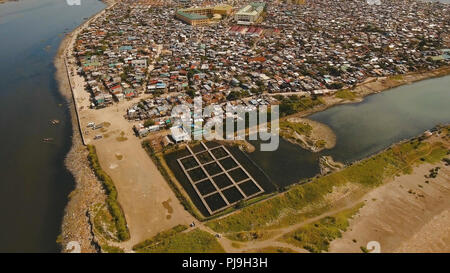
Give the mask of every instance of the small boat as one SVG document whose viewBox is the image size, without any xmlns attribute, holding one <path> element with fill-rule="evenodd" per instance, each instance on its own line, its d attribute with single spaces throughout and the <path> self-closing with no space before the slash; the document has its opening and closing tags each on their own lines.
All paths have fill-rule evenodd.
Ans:
<svg viewBox="0 0 450 273">
<path fill-rule="evenodd" d="M 53 125 L 56 125 L 60 123 L 60 121 L 56 119 L 54 119 L 49 122 Z"/>
<path fill-rule="evenodd" d="M 54 139 L 52 138 L 43 138 L 43 142 L 48 143 L 53 142 Z"/>
</svg>

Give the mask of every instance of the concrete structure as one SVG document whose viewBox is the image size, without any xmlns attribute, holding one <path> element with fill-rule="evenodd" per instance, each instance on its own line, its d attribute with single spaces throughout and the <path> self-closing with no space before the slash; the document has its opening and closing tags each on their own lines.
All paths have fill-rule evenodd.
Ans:
<svg viewBox="0 0 450 273">
<path fill-rule="evenodd" d="M 259 19 L 260 19 L 263 12 L 266 8 L 266 3 L 253 2 L 239 10 L 235 15 L 235 19 L 238 24 L 243 24 L 247 25 L 257 23 Z"/>
<path fill-rule="evenodd" d="M 264 190 L 244 167 L 240 163 L 226 147 L 222 145 L 210 148 L 203 142 L 201 142 L 202 150 L 198 152 L 194 152 L 188 145 L 185 145 L 190 154 L 177 159 L 178 163 L 203 204 L 211 216 L 212 215 L 237 203 L 241 200 L 246 200 L 256 196 L 264 192 Z M 201 193 L 201 183 L 211 183 L 213 189 L 207 193 L 205 192 Z M 245 178 L 238 180 L 235 179 L 232 173 L 239 170 L 245 174 Z M 225 177 L 229 180 L 229 185 L 221 185 L 215 180 L 219 177 Z M 195 170 L 200 171 L 204 174 L 204 178 L 197 179 L 191 175 Z M 214 164 L 220 169 L 215 173 L 210 173 L 207 167 Z M 183 163 L 184 160 L 194 160 L 196 164 L 191 167 L 186 167 Z M 223 163 L 224 160 L 230 160 L 234 163 L 234 167 L 226 168 Z M 223 206 L 212 208 L 214 202 L 217 202 L 217 198 L 223 202 Z M 209 154 L 209 161 L 205 162 L 200 159 L 202 154 Z M 233 198 L 229 195 L 229 191 L 234 191 L 240 197 Z M 246 189 L 245 184 L 252 184 L 253 190 Z M 223 155 L 213 152 L 219 149 L 225 153 Z M 216 200 L 213 199 L 215 195 Z"/>
<path fill-rule="evenodd" d="M 180 20 L 188 24 L 193 25 L 204 25 L 213 23 L 219 20 L 224 16 L 230 15 L 232 11 L 232 7 L 228 5 L 225 4 L 221 5 L 206 7 L 202 7 L 181 9 L 177 10 L 175 17 Z"/>
<path fill-rule="evenodd" d="M 191 139 L 188 133 L 181 127 L 177 127 L 171 127 L 171 135 L 175 142 L 177 142 L 190 141 Z"/>
</svg>

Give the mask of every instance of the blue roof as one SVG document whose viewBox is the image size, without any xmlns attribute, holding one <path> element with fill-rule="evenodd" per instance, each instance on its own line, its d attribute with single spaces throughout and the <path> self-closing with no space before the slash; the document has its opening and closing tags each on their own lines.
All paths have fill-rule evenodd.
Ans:
<svg viewBox="0 0 450 273">
<path fill-rule="evenodd" d="M 132 46 L 122 46 L 118 49 L 122 51 L 132 50 Z"/>
</svg>

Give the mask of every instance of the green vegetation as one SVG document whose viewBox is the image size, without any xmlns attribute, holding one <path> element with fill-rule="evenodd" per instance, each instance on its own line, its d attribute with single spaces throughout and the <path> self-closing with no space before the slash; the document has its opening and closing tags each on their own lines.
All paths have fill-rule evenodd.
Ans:
<svg viewBox="0 0 450 273">
<path fill-rule="evenodd" d="M 111 245 L 103 244 L 105 245 L 101 245 L 102 252 L 109 253 L 124 253 L 124 250 L 122 248 L 114 246 L 109 246 Z"/>
<path fill-rule="evenodd" d="M 412 169 L 412 164 L 421 164 L 420 158 L 432 155 L 443 155 L 448 149 L 440 142 L 428 143 L 416 139 L 399 144 L 367 159 L 356 163 L 340 171 L 319 178 L 315 178 L 309 183 L 293 186 L 285 193 L 243 209 L 239 212 L 220 219 L 210 221 L 206 225 L 219 233 L 250 231 L 262 229 L 267 229 L 282 225 L 293 224 L 306 218 L 317 215 L 327 209 L 326 195 L 332 192 L 334 187 L 344 186 L 348 183 L 354 183 L 364 192 L 383 183 L 387 178 L 404 173 L 409 173 Z M 309 206 L 313 211 L 305 211 Z"/>
<path fill-rule="evenodd" d="M 338 98 L 344 99 L 347 100 L 352 100 L 356 98 L 357 97 L 354 93 L 347 89 L 345 89 L 337 91 L 335 96 Z"/>
<path fill-rule="evenodd" d="M 147 119 L 144 123 L 143 125 L 146 127 L 152 126 L 155 125 L 155 121 L 152 119 Z"/>
<path fill-rule="evenodd" d="M 315 222 L 306 225 L 294 231 L 283 236 L 282 240 L 305 249 L 311 252 L 317 252 L 328 251 L 330 242 L 337 238 L 341 237 L 341 232 L 345 232 L 349 225 L 349 221 L 359 210 L 364 204 L 361 203 L 350 209 L 344 210 L 332 216 L 325 217 Z"/>
<path fill-rule="evenodd" d="M 326 143 L 326 141 L 321 139 L 319 141 L 318 139 L 314 145 L 319 148 L 321 148 L 325 147 Z"/>
<path fill-rule="evenodd" d="M 370 252 L 366 247 L 362 246 L 360 246 L 361 251 L 364 253 L 370 253 Z"/>
<path fill-rule="evenodd" d="M 317 97 L 301 97 L 294 95 L 293 95 L 286 97 L 278 96 L 274 97 L 281 101 L 280 108 L 280 115 L 281 117 L 297 113 L 306 110 L 310 109 L 318 105 L 324 104 L 324 103 L 321 98 Z"/>
<path fill-rule="evenodd" d="M 442 160 L 447 154 L 448 150 L 442 149 L 438 150 L 434 150 L 429 154 L 423 157 L 425 161 L 425 162 L 432 163 L 430 164 L 436 163 Z"/>
<path fill-rule="evenodd" d="M 266 247 L 259 249 L 255 249 L 247 252 L 256 253 L 297 253 L 297 252 L 289 248 L 282 247 L 268 246 L 270 247 Z"/>
<path fill-rule="evenodd" d="M 296 122 L 282 121 L 280 123 L 280 129 L 283 130 L 291 130 L 301 135 L 303 135 L 310 136 L 313 128 L 312 127 L 312 126 L 307 123 L 300 122 Z"/>
<path fill-rule="evenodd" d="M 107 240 L 119 241 L 119 237 L 114 219 L 105 205 L 101 204 L 96 204 L 92 214 L 94 214 L 93 223 L 94 232 L 102 237 Z"/>
<path fill-rule="evenodd" d="M 223 253 L 225 249 L 219 244 L 214 236 L 205 231 L 197 229 L 187 232 L 180 232 L 181 226 L 174 227 L 175 228 L 157 235 L 155 237 L 137 245 L 133 248 L 136 252 L 143 253 Z"/>
<path fill-rule="evenodd" d="M 400 81 L 404 79 L 403 76 L 404 75 L 395 75 L 388 78 L 392 80 Z"/>
<path fill-rule="evenodd" d="M 275 235 L 274 232 L 266 231 L 258 230 L 260 231 L 251 231 L 245 232 L 247 231 L 233 233 L 227 234 L 226 237 L 231 240 L 243 242 L 245 242 L 257 240 L 266 240 L 270 238 L 274 235 Z"/>
<path fill-rule="evenodd" d="M 159 242 L 164 240 L 174 235 L 183 231 L 187 230 L 189 228 L 185 225 L 178 225 L 170 229 L 159 233 L 153 237 L 144 241 L 133 246 L 133 250 L 137 250 L 149 247 L 158 243 Z"/>
<path fill-rule="evenodd" d="M 244 90 L 240 90 L 238 91 L 231 91 L 229 95 L 227 96 L 227 100 L 233 101 L 234 100 L 240 99 L 246 97 L 248 97 L 250 95 L 248 91 Z"/>
<path fill-rule="evenodd" d="M 94 172 L 100 181 L 102 181 L 104 187 L 107 195 L 106 202 L 109 211 L 114 220 L 118 234 L 119 240 L 123 241 L 128 240 L 130 236 L 125 217 L 121 207 L 117 200 L 117 191 L 113 182 L 110 176 L 101 168 L 96 151 L 95 146 L 91 145 L 87 146 L 89 153 L 88 158 L 90 162 L 92 168 Z"/>
</svg>

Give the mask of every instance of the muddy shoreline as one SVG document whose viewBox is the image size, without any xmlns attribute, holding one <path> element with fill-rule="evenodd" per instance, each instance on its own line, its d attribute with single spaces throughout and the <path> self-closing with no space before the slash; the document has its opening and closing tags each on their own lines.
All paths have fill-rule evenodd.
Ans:
<svg viewBox="0 0 450 273">
<path fill-rule="evenodd" d="M 351 90 L 356 93 L 357 97 L 352 100 L 337 98 L 333 96 L 325 96 L 321 97 L 325 100 L 325 104 L 287 116 L 284 118 L 297 117 L 301 117 L 306 118 L 312 114 L 326 110 L 331 107 L 343 104 L 348 104 L 359 103 L 363 101 L 365 97 L 405 85 L 414 83 L 420 81 L 443 77 L 450 75 L 450 66 L 444 66 L 437 69 L 429 71 L 413 72 L 402 75 L 397 75 L 402 79 L 398 79 L 383 77 L 368 79 Z"/>
<path fill-rule="evenodd" d="M 317 139 L 322 138 L 327 140 L 327 144 L 323 147 L 319 148 L 307 143 L 308 138 L 301 139 L 297 136 L 291 137 L 283 136 L 284 139 L 292 143 L 300 146 L 304 149 L 314 152 L 319 152 L 325 149 L 330 149 L 334 147 L 336 143 L 336 137 L 333 130 L 328 125 L 309 119 L 308 116 L 320 112 L 324 111 L 331 107 L 346 104 L 350 104 L 363 102 L 366 97 L 372 95 L 398 87 L 424 80 L 442 77 L 450 75 L 450 66 L 444 66 L 435 70 L 420 72 L 415 72 L 389 77 L 369 78 L 364 82 L 351 89 L 356 96 L 351 99 L 346 99 L 338 98 L 333 95 L 322 96 L 325 103 L 316 107 L 287 116 L 282 118 L 282 120 L 288 120 L 299 119 L 300 122 L 305 122 L 312 126 L 315 131 L 322 131 L 315 135 Z M 326 131 L 322 129 L 326 127 Z"/>
</svg>

